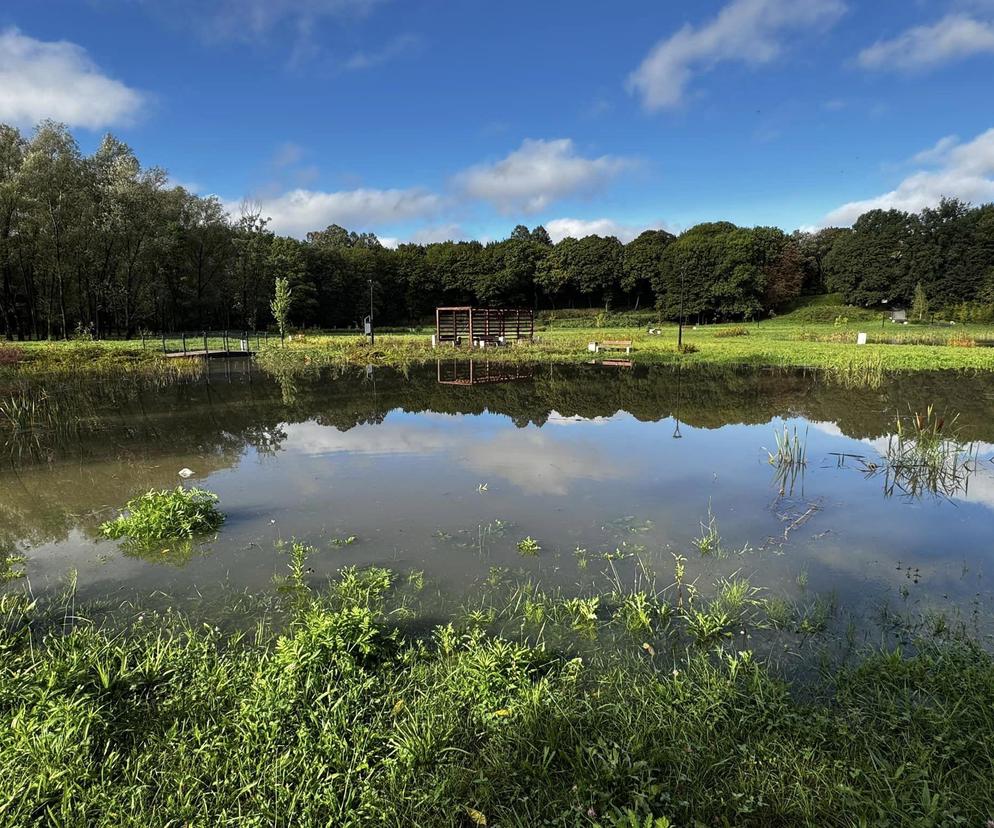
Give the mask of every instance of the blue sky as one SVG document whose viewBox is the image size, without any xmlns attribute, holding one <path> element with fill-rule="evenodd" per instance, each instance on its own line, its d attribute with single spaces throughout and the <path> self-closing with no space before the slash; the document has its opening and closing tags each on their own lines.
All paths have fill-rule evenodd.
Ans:
<svg viewBox="0 0 994 828">
<path fill-rule="evenodd" d="M 86 151 L 109 129 L 129 143 L 145 163 L 163 165 L 177 183 L 222 197 L 235 213 L 246 198 L 261 206 L 276 231 L 299 235 L 334 222 L 393 241 L 504 237 L 516 223 L 545 224 L 555 236 L 614 233 L 625 239 L 650 226 L 681 230 L 700 221 L 720 219 L 793 228 L 848 223 L 869 205 L 919 209 L 946 194 L 980 202 L 994 200 L 994 0 L 716 0 L 712 2 L 447 0 L 6 0 L 0 9 L 0 120 L 28 129 L 42 117 L 70 123 Z"/>
</svg>

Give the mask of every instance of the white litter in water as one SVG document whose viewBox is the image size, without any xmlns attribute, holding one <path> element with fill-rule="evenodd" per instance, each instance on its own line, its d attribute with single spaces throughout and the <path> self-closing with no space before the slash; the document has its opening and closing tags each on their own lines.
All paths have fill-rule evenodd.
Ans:
<svg viewBox="0 0 994 828">
<path fill-rule="evenodd" d="M 180 477 L 186 479 L 191 477 L 195 474 L 191 469 L 187 468 L 182 468 L 178 473 Z"/>
</svg>

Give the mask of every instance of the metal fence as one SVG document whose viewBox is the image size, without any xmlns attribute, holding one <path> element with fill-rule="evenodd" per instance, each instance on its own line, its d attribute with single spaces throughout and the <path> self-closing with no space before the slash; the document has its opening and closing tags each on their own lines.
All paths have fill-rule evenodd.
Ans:
<svg viewBox="0 0 994 828">
<path fill-rule="evenodd" d="M 223 331 L 193 331 L 152 334 L 146 333 L 142 335 L 142 344 L 144 349 L 154 349 L 168 355 L 179 355 L 208 356 L 216 354 L 250 354 L 257 351 L 268 342 L 268 331 Z"/>
</svg>

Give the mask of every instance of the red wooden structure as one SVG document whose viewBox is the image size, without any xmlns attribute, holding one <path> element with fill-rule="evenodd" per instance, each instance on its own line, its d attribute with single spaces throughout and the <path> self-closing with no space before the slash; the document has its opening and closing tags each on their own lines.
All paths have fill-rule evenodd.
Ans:
<svg viewBox="0 0 994 828">
<path fill-rule="evenodd" d="M 466 307 L 441 307 L 436 309 L 436 344 L 468 345 L 472 347 L 503 344 L 523 339 L 532 339 L 534 334 L 534 311 L 527 309 L 489 308 Z"/>
</svg>

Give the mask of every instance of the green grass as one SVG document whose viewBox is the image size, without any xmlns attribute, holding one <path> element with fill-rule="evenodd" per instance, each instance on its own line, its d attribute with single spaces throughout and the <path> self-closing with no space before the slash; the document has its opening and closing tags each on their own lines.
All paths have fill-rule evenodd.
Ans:
<svg viewBox="0 0 994 828">
<path fill-rule="evenodd" d="M 837 306 L 809 302 L 792 312 L 761 323 L 685 326 L 684 342 L 691 346 L 685 354 L 676 351 L 677 326 L 652 322 L 652 312 L 610 314 L 559 311 L 541 314 L 535 342 L 486 352 L 430 347 L 431 329 L 423 328 L 409 333 L 379 333 L 374 348 L 356 334 L 310 334 L 295 337 L 282 348 L 273 337 L 261 344 L 259 363 L 276 374 L 326 365 L 402 365 L 442 358 L 477 358 L 521 362 L 585 362 L 591 359 L 587 344 L 598 339 L 633 339 L 635 362 L 822 368 L 835 372 L 844 379 L 862 378 L 868 382 L 885 370 L 994 369 L 994 347 L 956 347 L 961 344 L 994 341 L 994 326 L 975 324 L 948 326 L 882 324 L 879 316 L 857 309 L 846 309 L 848 316 L 836 314 Z M 21 357 L 0 364 L 0 376 L 46 371 L 108 372 L 129 371 L 158 373 L 196 370 L 197 360 L 164 360 L 151 346 L 143 352 L 140 341 L 14 343 L 6 346 L 6 352 L 16 348 Z M 869 345 L 856 346 L 858 332 L 868 333 Z"/>
<path fill-rule="evenodd" d="M 396 596 L 405 582 L 380 569 L 346 570 L 320 595 L 304 588 L 306 548 L 291 554 L 292 614 L 280 632 L 262 622 L 249 632 L 225 633 L 213 625 L 194 626 L 176 615 L 134 621 L 125 631 L 59 620 L 48 632 L 26 598 L 0 598 L 0 821 L 5 825 L 314 825 L 525 826 L 792 825 L 983 826 L 994 814 L 994 661 L 969 641 L 922 642 L 914 656 L 872 651 L 809 682 L 785 683 L 761 657 L 741 647 L 740 625 L 761 624 L 767 603 L 742 579 L 722 583 L 713 601 L 677 610 L 656 593 L 564 598 L 525 585 L 508 604 L 477 608 L 460 627 L 447 623 L 415 634 L 402 625 Z M 779 624 L 822 625 L 826 609 L 798 612 L 784 604 L 771 613 Z M 558 623 L 570 632 L 554 647 L 526 630 Z M 520 618 L 522 633 L 486 631 L 487 623 Z M 600 642 L 613 629 L 620 638 Z"/>
<path fill-rule="evenodd" d="M 128 502 L 125 513 L 101 525 L 100 530 L 104 536 L 113 539 L 125 538 L 133 544 L 144 546 L 163 541 L 188 540 L 214 532 L 220 527 L 225 517 L 216 507 L 217 495 L 197 488 L 185 489 L 180 486 L 173 490 L 150 491 Z"/>
</svg>

